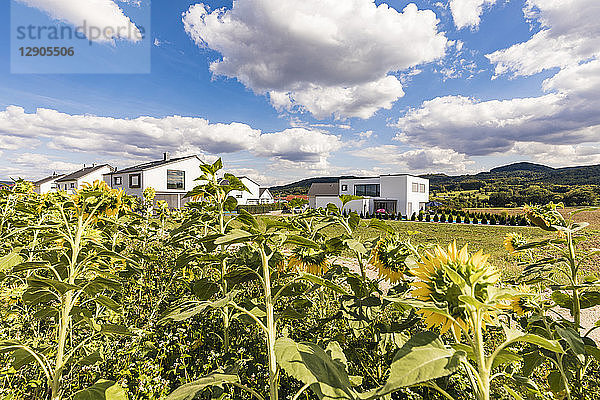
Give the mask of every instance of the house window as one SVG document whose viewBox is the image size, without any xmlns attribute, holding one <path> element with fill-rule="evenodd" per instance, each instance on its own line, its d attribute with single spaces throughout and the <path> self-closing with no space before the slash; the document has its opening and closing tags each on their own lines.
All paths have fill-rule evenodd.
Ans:
<svg viewBox="0 0 600 400">
<path fill-rule="evenodd" d="M 341 189 L 342 191 L 346 191 L 348 190 L 348 186 L 346 185 L 342 185 Z"/>
<path fill-rule="evenodd" d="M 426 189 L 426 185 L 425 184 L 421 184 L 420 183 L 419 188 L 420 193 L 425 193 Z"/>
<path fill-rule="evenodd" d="M 416 192 L 415 193 L 419 192 L 419 184 L 417 183 L 412 183 L 412 192 Z"/>
<path fill-rule="evenodd" d="M 75 183 L 70 183 L 70 188 L 75 188 Z"/>
<path fill-rule="evenodd" d="M 354 185 L 355 194 L 356 196 L 360 196 L 379 197 L 380 195 L 380 185 L 378 184 L 362 184 L 360 185 Z"/>
<path fill-rule="evenodd" d="M 122 177 L 113 177 L 113 184 L 116 185 L 122 185 Z"/>
<path fill-rule="evenodd" d="M 242 194 L 236 194 L 236 198 L 242 198 L 243 197 Z"/>
<path fill-rule="evenodd" d="M 177 170 L 167 170 L 167 189 L 178 189 L 185 190 L 185 171 Z"/>
<path fill-rule="evenodd" d="M 140 188 L 141 186 L 141 178 L 140 174 L 133 174 L 129 175 L 129 187 L 132 188 Z"/>
</svg>

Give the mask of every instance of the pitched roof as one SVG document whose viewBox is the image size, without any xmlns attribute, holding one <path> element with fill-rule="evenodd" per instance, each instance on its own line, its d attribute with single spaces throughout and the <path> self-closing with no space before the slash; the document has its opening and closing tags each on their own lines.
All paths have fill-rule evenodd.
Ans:
<svg viewBox="0 0 600 400">
<path fill-rule="evenodd" d="M 259 184 L 247 176 L 241 176 L 237 178 L 240 179 L 246 179 L 258 186 Z"/>
<path fill-rule="evenodd" d="M 312 183 L 308 193 L 309 196 L 339 196 L 339 183 Z"/>
<path fill-rule="evenodd" d="M 103 164 L 101 165 L 89 167 L 85 167 L 77 171 L 70 174 L 66 175 L 61 178 L 56 180 L 58 182 L 62 182 L 76 180 L 87 175 L 100 169 L 105 167 L 109 167 L 111 166 L 107 164 Z"/>
<path fill-rule="evenodd" d="M 268 188 L 259 188 L 259 197 L 263 195 L 263 193 L 268 192 L 269 192 L 270 195 L 270 192 Z M 272 198 L 272 195 L 271 196 Z"/>
<path fill-rule="evenodd" d="M 35 185 L 40 185 L 51 181 L 56 180 L 64 176 L 64 174 L 56 174 L 50 176 L 34 182 Z"/>
<path fill-rule="evenodd" d="M 112 172 L 106 175 L 126 173 L 137 172 L 158 167 L 164 165 L 195 157 L 199 159 L 197 155 L 188 156 L 176 158 L 172 158 L 168 160 L 162 160 L 152 161 L 144 163 L 123 169 Z"/>
</svg>

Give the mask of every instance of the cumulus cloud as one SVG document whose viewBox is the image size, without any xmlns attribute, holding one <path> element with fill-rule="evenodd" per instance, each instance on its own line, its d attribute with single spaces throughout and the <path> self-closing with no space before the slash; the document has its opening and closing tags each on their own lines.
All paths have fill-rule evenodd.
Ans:
<svg viewBox="0 0 600 400">
<path fill-rule="evenodd" d="M 48 109 L 39 109 L 34 113 L 26 113 L 22 107 L 10 106 L 5 110 L 0 112 L 0 144 L 10 144 L 2 148 L 15 150 L 29 148 L 32 144 L 43 140 L 49 148 L 74 152 L 84 152 L 126 158 L 155 157 L 158 149 L 163 149 L 182 154 L 197 153 L 219 154 L 247 151 L 257 156 L 277 160 L 286 160 L 292 162 L 322 162 L 341 146 L 339 137 L 319 131 L 301 128 L 295 128 L 273 133 L 264 133 L 241 123 L 213 123 L 201 118 L 174 116 L 158 118 L 144 116 L 133 119 L 124 119 L 86 115 L 71 115 Z"/>
<path fill-rule="evenodd" d="M 341 146 L 341 142 L 337 136 L 316 131 L 299 128 L 291 128 L 280 132 L 262 134 L 253 148 L 254 153 L 260 156 L 269 157 L 296 162 L 317 162 L 322 161 L 327 158 L 332 151 L 338 150 Z"/>
<path fill-rule="evenodd" d="M 525 16 L 532 22 L 540 25 L 541 29 L 527 41 L 516 44 L 506 49 L 501 49 L 486 56 L 495 67 L 496 76 L 506 74 L 526 76 L 557 67 L 562 68 L 576 65 L 581 62 L 600 56 L 600 3 L 596 0 L 527 0 L 524 10 Z"/>
<path fill-rule="evenodd" d="M 547 165 L 559 167 L 600 164 L 600 145 L 596 144 L 576 145 L 553 145 L 531 142 L 517 142 L 508 154 L 523 156 L 527 156 L 530 160 Z"/>
<path fill-rule="evenodd" d="M 450 8 L 456 27 L 460 29 L 467 27 L 475 28 L 479 25 L 484 6 L 489 7 L 493 6 L 497 0 L 450 0 Z"/>
<path fill-rule="evenodd" d="M 439 97 L 425 102 L 420 107 L 409 110 L 395 125 L 400 131 L 396 139 L 412 143 L 427 144 L 455 150 L 470 155 L 485 155 L 512 150 L 516 142 L 528 142 L 570 145 L 591 142 L 597 142 L 600 135 L 600 115 L 597 111 L 600 106 L 600 60 L 594 60 L 583 64 L 566 68 L 544 82 L 543 87 L 548 93 L 543 96 L 505 100 L 480 101 L 473 98 L 454 96 Z"/>
<path fill-rule="evenodd" d="M 444 55 L 447 39 L 437 28 L 438 21 L 434 12 L 427 10 L 418 10 L 414 4 L 409 4 L 401 13 L 385 4 L 377 5 L 371 0 L 347 0 L 342 2 L 335 0 L 237 0 L 231 9 L 219 9 L 212 11 L 204 4 L 193 5 L 183 16 L 185 30 L 200 47 L 217 51 L 223 57 L 209 65 L 213 74 L 237 79 L 247 87 L 260 94 L 268 94 L 273 105 L 278 108 L 307 110 L 320 118 L 333 114 L 338 117 L 353 117 L 368 118 L 380 108 L 390 108 L 393 102 L 404 94 L 401 83 L 392 73 L 435 60 Z"/>
<path fill-rule="evenodd" d="M 6 156 L 3 160 L 8 162 L 7 165 L 2 165 L 0 169 L 4 175 L 16 178 L 20 177 L 38 179 L 49 175 L 55 172 L 60 173 L 80 169 L 83 165 L 78 164 L 61 160 L 59 158 L 43 154 L 28 152 L 20 153 Z"/>
<path fill-rule="evenodd" d="M 379 146 L 369 147 L 352 152 L 353 155 L 378 161 L 383 164 L 392 164 L 397 167 L 406 168 L 412 171 L 423 172 L 435 172 L 450 171 L 454 173 L 465 172 L 468 166 L 474 164 L 466 155 L 453 151 L 437 147 L 425 148 L 404 151 L 399 147 L 395 145 L 383 145 Z"/>
<path fill-rule="evenodd" d="M 85 34 L 88 39 L 100 42 L 110 42 L 116 39 L 122 39 L 137 42 L 142 41 L 142 34 L 137 26 L 125 15 L 120 7 L 112 0 L 18 0 L 27 5 L 41 10 L 47 13 L 51 18 L 68 23 L 76 27 L 81 27 L 85 25 L 87 28 Z M 97 35 L 90 31 L 90 27 L 98 28 L 103 34 Z"/>
</svg>

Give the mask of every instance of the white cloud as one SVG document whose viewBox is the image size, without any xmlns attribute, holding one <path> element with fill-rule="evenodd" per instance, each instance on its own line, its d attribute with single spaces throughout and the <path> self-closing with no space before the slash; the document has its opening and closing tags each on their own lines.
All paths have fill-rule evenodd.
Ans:
<svg viewBox="0 0 600 400">
<path fill-rule="evenodd" d="M 444 171 L 454 173 L 466 172 L 468 166 L 474 164 L 466 155 L 451 150 L 443 149 L 438 147 L 426 148 L 404 151 L 400 147 L 393 145 L 382 145 L 380 146 L 368 147 L 352 152 L 353 155 L 377 161 L 383 164 L 392 165 L 421 173 L 430 172 L 434 172 L 438 173 Z"/>
<path fill-rule="evenodd" d="M 499 50 L 486 56 L 495 67 L 495 75 L 510 74 L 514 76 L 523 75 L 532 75 L 542 71 L 558 67 L 562 68 L 576 65 L 581 62 L 600 56 L 600 3 L 596 0 L 527 0 L 524 12 L 527 18 L 541 26 L 541 30 L 533 35 L 528 41 L 516 44 L 506 49 Z"/>
<path fill-rule="evenodd" d="M 111 42 L 116 39 L 123 39 L 135 42 L 142 41 L 142 34 L 136 25 L 126 16 L 118 5 L 112 0 L 18 0 L 29 6 L 37 8 L 47 13 L 54 19 L 68 23 L 76 27 L 81 27 L 86 26 L 85 34 L 88 39 L 100 42 Z"/>
<path fill-rule="evenodd" d="M 279 110 L 284 109 L 291 111 L 295 108 L 308 111 L 316 117 L 321 119 L 326 118 L 333 114 L 336 118 L 355 117 L 366 119 L 370 117 L 379 109 L 390 109 L 395 101 L 400 97 L 404 96 L 402 85 L 396 77 L 388 75 L 377 81 L 349 87 L 325 87 L 311 84 L 305 89 L 288 92 L 269 91 L 271 103 Z"/>
<path fill-rule="evenodd" d="M 496 0 L 450 0 L 450 7 L 455 24 L 458 29 L 461 29 L 467 27 L 475 28 L 479 25 L 484 6 L 489 8 L 495 4 Z"/>
<path fill-rule="evenodd" d="M 421 107 L 409 110 L 395 125 L 400 131 L 396 139 L 415 144 L 424 144 L 446 148 L 470 155 L 485 155 L 509 151 L 518 142 L 529 142 L 570 145 L 597 141 L 600 136 L 600 115 L 597 111 L 600 107 L 600 60 L 594 60 L 587 63 L 567 68 L 545 81 L 542 86 L 548 93 L 542 96 L 504 100 L 479 101 L 472 98 L 457 96 L 440 97 L 424 102 Z"/>
<path fill-rule="evenodd" d="M 232 153 L 246 150 L 259 157 L 265 157 L 272 160 L 285 160 L 291 162 L 325 162 L 330 153 L 338 149 L 342 144 L 337 136 L 314 130 L 299 128 L 295 128 L 273 133 L 264 133 L 241 123 L 211 123 L 201 118 L 174 116 L 158 118 L 144 116 L 133 119 L 122 119 L 89 115 L 71 115 L 48 109 L 39 109 L 34 113 L 26 113 L 22 107 L 10 106 L 5 110 L 0 112 L 0 143 L 4 149 L 19 150 L 30 149 L 41 141 L 47 142 L 46 147 L 69 152 L 79 152 L 124 158 L 156 157 L 157 153 L 168 150 L 176 154 L 205 153 L 210 154 Z"/>
<path fill-rule="evenodd" d="M 210 69 L 214 74 L 237 79 L 258 94 L 268 94 L 274 107 L 305 110 L 320 118 L 333 114 L 340 118 L 350 116 L 368 118 L 380 108 L 390 108 L 391 104 L 404 94 L 400 82 L 391 73 L 408 69 L 417 65 L 432 61 L 444 55 L 447 38 L 437 31 L 437 17 L 431 10 L 419 10 L 411 3 L 401 13 L 385 4 L 377 5 L 371 0 L 304 0 L 237 0 L 231 10 L 221 9 L 212 11 L 204 4 L 193 5 L 183 16 L 185 30 L 200 47 L 212 49 L 220 53 L 222 58 L 212 63 Z"/>
<path fill-rule="evenodd" d="M 262 134 L 253 148 L 253 152 L 258 155 L 263 157 L 267 157 L 294 162 L 307 162 L 309 163 L 326 161 L 330 153 L 341 148 L 341 142 L 337 136 L 316 131 L 299 128 L 291 128 L 280 132 Z"/>
<path fill-rule="evenodd" d="M 39 179 L 47 176 L 55 172 L 60 173 L 70 172 L 82 168 L 83 165 L 61 160 L 59 158 L 37 153 L 24 152 L 7 156 L 3 159 L 9 163 L 0 167 L 3 176 L 17 178 L 19 177 L 33 179 Z"/>
<path fill-rule="evenodd" d="M 512 155 L 527 156 L 530 160 L 547 165 L 559 167 L 600 164 L 600 145 L 596 144 L 580 145 L 553 145 L 531 142 L 517 142 L 514 146 L 508 153 Z"/>
</svg>

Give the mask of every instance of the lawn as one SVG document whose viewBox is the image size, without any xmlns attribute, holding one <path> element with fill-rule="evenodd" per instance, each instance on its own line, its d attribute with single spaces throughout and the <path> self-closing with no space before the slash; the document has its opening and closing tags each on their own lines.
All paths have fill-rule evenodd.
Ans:
<svg viewBox="0 0 600 400">
<path fill-rule="evenodd" d="M 509 233 L 514 232 L 520 233 L 532 241 L 555 237 L 555 235 L 535 227 L 480 225 L 399 221 L 385 221 L 396 230 L 411 240 L 414 244 L 435 244 L 446 245 L 454 239 L 461 246 L 468 243 L 471 251 L 482 249 L 486 254 L 490 254 L 490 262 L 499 267 L 507 278 L 516 277 L 521 269 L 515 256 L 508 253 L 503 246 L 504 237 Z M 600 212 L 596 211 L 592 213 L 596 219 L 592 229 L 585 231 L 586 239 L 582 246 L 586 248 L 600 248 Z M 368 227 L 369 220 L 362 220 L 356 234 L 360 240 L 372 239 L 382 234 L 379 230 Z M 596 257 L 585 263 L 582 273 L 587 274 L 591 272 L 600 272 L 600 258 Z M 342 233 L 342 229 L 337 227 L 327 228 L 326 234 L 333 236 Z M 260 219 L 277 218 L 272 216 L 261 216 Z"/>
</svg>

